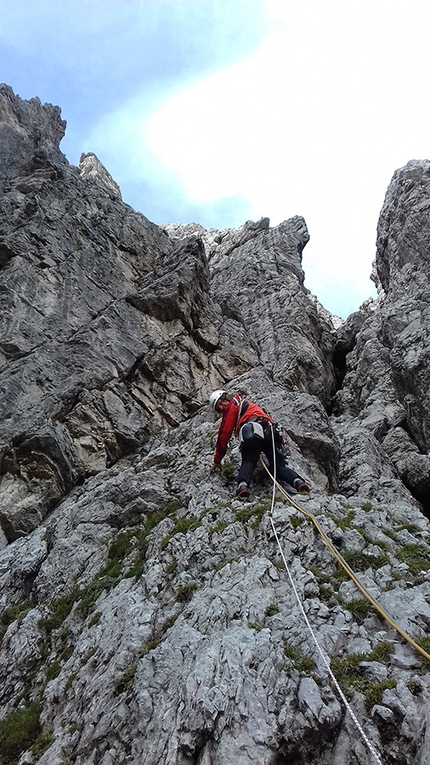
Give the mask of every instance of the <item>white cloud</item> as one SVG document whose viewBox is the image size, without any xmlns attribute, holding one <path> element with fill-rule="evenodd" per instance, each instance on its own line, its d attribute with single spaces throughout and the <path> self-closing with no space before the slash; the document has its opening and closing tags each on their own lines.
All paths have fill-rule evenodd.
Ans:
<svg viewBox="0 0 430 765">
<path fill-rule="evenodd" d="M 236 195 L 247 199 L 252 217 L 269 216 L 273 225 L 297 213 L 305 216 L 312 238 L 303 255 L 308 287 L 334 312 L 348 292 L 355 309 L 374 290 L 368 278 L 375 252 L 376 226 L 385 191 L 394 170 L 411 159 L 430 155 L 428 140 L 429 108 L 426 96 L 429 61 L 426 33 L 429 14 L 425 1 L 367 0 L 346 3 L 342 0 L 301 0 L 297 2 L 266 0 L 267 31 L 261 45 L 253 54 L 169 95 L 150 116 L 144 96 L 135 98 L 103 124 L 105 143 L 111 147 L 120 142 L 128 148 L 129 164 L 124 176 L 137 176 L 174 179 L 192 203 L 211 205 L 218 200 Z"/>
</svg>

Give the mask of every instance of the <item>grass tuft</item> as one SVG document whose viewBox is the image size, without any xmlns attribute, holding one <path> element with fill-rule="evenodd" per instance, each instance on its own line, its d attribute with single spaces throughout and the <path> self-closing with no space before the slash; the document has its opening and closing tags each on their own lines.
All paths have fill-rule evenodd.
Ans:
<svg viewBox="0 0 430 765">
<path fill-rule="evenodd" d="M 182 602 L 188 602 L 190 601 L 195 590 L 198 589 L 198 584 L 194 582 L 190 582 L 177 589 L 175 595 L 177 601 Z"/>
<path fill-rule="evenodd" d="M 20 754 L 34 744 L 40 731 L 40 724 L 39 720 L 42 707 L 39 701 L 34 701 L 27 707 L 20 707 L 9 712 L 4 719 L 0 721 L 0 759 L 5 762 L 9 763 L 15 759 L 19 758 Z"/>
<path fill-rule="evenodd" d="M 412 575 L 416 576 L 422 571 L 426 571 L 430 569 L 430 548 L 422 544 L 409 544 L 402 547 L 402 548 L 397 554 L 398 559 L 405 563 L 409 568 Z"/>
<path fill-rule="evenodd" d="M 285 656 L 293 662 L 295 668 L 302 674 L 308 675 L 314 670 L 315 664 L 312 658 L 305 655 L 300 652 L 298 648 L 290 644 L 284 645 L 284 652 Z"/>
<path fill-rule="evenodd" d="M 333 671 L 340 686 L 346 695 L 351 696 L 352 688 L 364 695 L 367 713 L 369 713 L 374 705 L 381 703 L 382 697 L 385 690 L 391 688 L 396 687 L 397 681 L 393 678 L 388 678 L 380 682 L 371 681 L 364 676 L 364 670 L 359 666 L 363 662 L 377 661 L 381 663 L 385 662 L 392 651 L 391 643 L 383 642 L 367 654 L 360 653 L 354 654 L 350 654 L 342 658 L 336 658 L 332 659 L 331 664 Z"/>
</svg>

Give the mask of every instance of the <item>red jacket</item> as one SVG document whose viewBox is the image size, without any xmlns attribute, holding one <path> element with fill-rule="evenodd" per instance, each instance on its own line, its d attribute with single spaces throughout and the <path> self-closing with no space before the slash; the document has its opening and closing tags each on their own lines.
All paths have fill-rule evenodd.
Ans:
<svg viewBox="0 0 430 765">
<path fill-rule="evenodd" d="M 219 464 L 222 460 L 227 450 L 228 443 L 234 431 L 238 434 L 243 424 L 250 419 L 258 417 L 264 418 L 270 422 L 274 422 L 264 410 L 256 404 L 236 394 L 229 402 L 223 413 L 222 421 L 219 428 L 214 459 L 214 463 Z"/>
</svg>

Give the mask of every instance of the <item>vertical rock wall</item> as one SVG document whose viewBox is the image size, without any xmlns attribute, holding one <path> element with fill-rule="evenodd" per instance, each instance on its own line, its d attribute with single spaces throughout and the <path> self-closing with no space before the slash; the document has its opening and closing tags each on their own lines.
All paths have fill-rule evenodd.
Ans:
<svg viewBox="0 0 430 765">
<path fill-rule="evenodd" d="M 57 107 L 19 100 L 7 86 L 0 86 L 0 223 L 0 762 L 24 765 L 252 765 L 366 765 L 373 762 L 371 745 L 386 765 L 424 765 L 430 758 L 428 719 L 430 676 L 424 659 L 370 604 L 337 562 L 310 520 L 313 514 L 333 548 L 343 554 L 363 585 L 405 632 L 428 648 L 430 616 L 430 529 L 426 515 L 429 490 L 427 316 L 428 162 L 413 162 L 395 174 L 381 215 L 374 275 L 381 293 L 340 326 L 307 290 L 300 256 L 309 237 L 304 218 L 294 217 L 273 228 L 266 219 L 226 231 L 206 230 L 197 224 L 156 226 L 122 202 L 118 187 L 94 154 L 83 155 L 80 169 L 70 166 L 58 148 L 65 126 Z M 255 472 L 251 502 L 243 504 L 233 496 L 240 451 L 232 440 L 221 474 L 209 475 L 218 424 L 206 404 L 210 391 L 219 387 L 249 395 L 286 426 L 291 444 L 290 464 L 312 483 L 312 493 L 292 505 L 278 492 L 272 504 L 271 485 L 262 467 Z M 362 728 L 360 733 L 333 684 L 320 653 L 331 665 Z M 305 611 L 320 651 L 302 616 Z"/>
<path fill-rule="evenodd" d="M 338 421 L 341 428 L 352 416 L 355 423 L 359 422 L 387 464 L 387 474 L 400 479 L 401 483 L 424 505 L 427 514 L 430 510 L 430 434 L 429 425 L 430 399 L 429 395 L 430 371 L 429 345 L 430 315 L 428 240 L 430 234 L 428 212 L 430 188 L 430 163 L 426 161 L 410 161 L 406 167 L 396 171 L 387 192 L 379 222 L 374 277 L 380 296 L 376 309 L 369 305 L 367 315 L 354 339 L 355 347 L 348 356 L 347 371 L 342 390 L 336 397 L 337 412 L 342 414 Z M 378 473 L 370 469 L 364 480 L 371 495 L 378 492 Z M 357 481 L 352 485 L 348 480 L 345 489 L 358 487 Z M 339 334 L 345 336 L 347 330 L 342 327 Z"/>
</svg>

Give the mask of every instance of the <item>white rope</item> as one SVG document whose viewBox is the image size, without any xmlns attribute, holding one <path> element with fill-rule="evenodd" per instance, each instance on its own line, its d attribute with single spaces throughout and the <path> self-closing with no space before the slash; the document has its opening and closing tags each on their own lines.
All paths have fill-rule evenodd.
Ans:
<svg viewBox="0 0 430 765">
<path fill-rule="evenodd" d="M 336 678 L 333 673 L 330 664 L 321 647 L 305 611 L 282 549 L 279 537 L 274 524 L 273 511 L 276 494 L 276 457 L 275 442 L 272 425 L 271 430 L 272 434 L 273 456 L 273 484 L 272 499 L 270 511 L 270 518 L 273 531 L 286 571 L 300 610 L 319 654 L 340 697 L 346 709 L 354 723 L 371 755 L 377 765 L 384 765 L 352 709 Z"/>
</svg>

